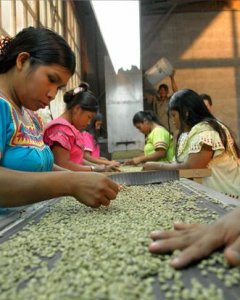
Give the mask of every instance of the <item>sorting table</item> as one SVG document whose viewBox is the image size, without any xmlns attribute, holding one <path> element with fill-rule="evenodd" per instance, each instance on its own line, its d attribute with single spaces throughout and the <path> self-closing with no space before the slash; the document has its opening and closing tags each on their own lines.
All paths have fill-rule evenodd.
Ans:
<svg viewBox="0 0 240 300">
<path fill-rule="evenodd" d="M 230 198 L 187 179 L 182 179 L 163 183 L 139 186 L 126 186 L 120 192 L 116 200 L 112 201 L 111 206 L 98 209 L 88 208 L 70 197 L 66 197 L 39 204 L 39 207 L 28 207 L 18 211 L 15 219 L 5 211 L 5 216 L 0 219 L 1 230 L 0 235 L 0 264 L 1 268 L 0 285 L 0 299 L 59 299 L 78 299 L 82 300 L 103 299 L 129 300 L 134 299 L 225 299 L 229 300 L 239 299 L 240 291 L 240 267 L 230 268 L 225 262 L 221 252 L 215 253 L 210 257 L 183 270 L 174 270 L 168 265 L 172 255 L 153 255 L 149 253 L 147 247 L 150 241 L 149 232 L 156 229 L 170 229 L 173 221 L 192 222 L 210 222 L 239 204 L 239 200 L 235 200 Z"/>
</svg>

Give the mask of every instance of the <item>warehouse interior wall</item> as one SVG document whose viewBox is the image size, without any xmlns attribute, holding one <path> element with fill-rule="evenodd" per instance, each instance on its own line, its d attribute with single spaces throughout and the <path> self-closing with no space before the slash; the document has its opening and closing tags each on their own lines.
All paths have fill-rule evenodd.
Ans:
<svg viewBox="0 0 240 300">
<path fill-rule="evenodd" d="M 239 134 L 240 122 L 239 118 L 240 112 L 240 61 L 239 57 L 240 49 L 240 8 L 239 1 L 234 1 L 234 6 L 226 6 L 213 0 L 208 5 L 205 3 L 193 7 L 190 5 L 185 7 L 185 10 L 174 10 L 167 16 L 157 14 L 149 15 L 142 14 L 141 19 L 141 57 L 142 69 L 145 71 L 155 64 L 160 58 L 165 57 L 169 60 L 176 70 L 176 81 L 179 89 L 185 88 L 189 88 L 201 93 L 209 94 L 213 100 L 213 112 L 216 116 L 230 127 L 237 138 L 238 142 L 240 141 L 240 132 Z M 104 93 L 105 86 L 104 81 L 104 72 L 103 57 L 107 52 L 98 29 L 93 13 L 89 9 L 84 19 L 85 25 L 89 64 L 89 71 L 86 77 L 92 84 L 95 93 L 102 95 L 101 101 L 103 108 L 105 104 Z M 167 83 L 170 87 L 170 82 L 169 78 L 165 78 L 161 83 Z M 157 88 L 158 83 L 154 88 Z"/>
<path fill-rule="evenodd" d="M 231 128 L 238 138 L 239 143 L 240 87 L 240 61 L 239 57 L 240 47 L 240 1 L 229 1 L 235 3 L 234 7 L 216 6 L 212 5 L 211 9 L 204 4 L 200 4 L 196 7 L 183 10 L 174 10 L 168 15 L 150 14 L 141 16 L 141 57 L 142 69 L 146 70 L 156 63 L 161 57 L 167 57 L 176 70 L 176 80 L 179 88 L 191 88 L 200 93 L 207 93 L 213 98 L 213 113 Z M 92 10 L 88 1 L 75 1 L 47 0 L 43 1 L 33 0 L 0 0 L 0 34 L 6 34 L 12 36 L 22 28 L 28 26 L 46 26 L 55 30 L 64 36 L 70 44 L 77 57 L 77 69 L 75 74 L 69 82 L 67 89 L 74 87 L 82 80 L 89 82 L 91 88 L 100 101 L 101 111 L 106 115 L 105 83 L 104 72 L 104 59 L 108 54 L 100 33 Z M 60 92 L 51 105 L 51 112 L 54 117 L 58 116 L 63 110 L 62 94 Z M 170 85 L 168 77 L 162 81 Z M 217 3 L 221 1 L 212 1 L 211 3 Z"/>
<path fill-rule="evenodd" d="M 239 117 L 240 109 L 239 105 L 240 91 L 240 73 L 239 75 L 240 61 L 239 57 L 240 51 L 240 11 L 236 10 L 222 10 L 220 11 L 206 11 L 179 13 L 173 13 L 150 42 L 147 38 L 150 32 L 154 30 L 154 24 L 156 24 L 161 16 L 148 16 L 142 19 L 142 59 L 143 69 L 146 70 L 156 63 L 161 57 L 165 57 L 169 60 L 176 70 L 176 74 L 175 78 L 179 89 L 184 88 L 189 88 L 194 90 L 201 94 L 204 93 L 209 94 L 213 100 L 213 112 L 216 116 L 230 127 L 237 136 L 239 142 Z M 163 82 L 171 85 L 167 77 Z"/>
<path fill-rule="evenodd" d="M 58 0 L 46 0 L 42 1 L 34 0 L 0 0 L 0 35 L 6 35 L 12 37 L 23 28 L 30 26 L 44 26 L 54 30 L 64 37 L 68 42 L 76 55 L 76 63 L 77 61 L 76 71 L 69 81 L 66 89 L 70 89 L 78 85 L 82 76 L 81 57 L 81 34 L 80 36 L 81 27 L 79 22 L 78 15 L 76 15 L 74 3 L 70 0 L 66 1 Z M 49 119 L 59 116 L 65 109 L 65 105 L 63 102 L 62 97 L 65 90 L 59 91 L 54 101 L 50 105 L 49 109 L 39 110 L 45 122 L 49 121 Z"/>
</svg>

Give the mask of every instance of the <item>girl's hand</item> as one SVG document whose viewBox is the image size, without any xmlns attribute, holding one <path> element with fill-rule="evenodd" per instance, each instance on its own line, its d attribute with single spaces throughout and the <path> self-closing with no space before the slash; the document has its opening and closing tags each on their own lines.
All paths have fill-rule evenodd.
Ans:
<svg viewBox="0 0 240 300">
<path fill-rule="evenodd" d="M 71 175 L 72 180 L 69 183 L 72 188 L 71 194 L 80 202 L 88 206 L 95 208 L 99 207 L 102 205 L 107 206 L 110 204 L 111 200 L 115 199 L 120 189 L 119 185 L 106 176 L 102 174 L 93 172 L 94 173 L 86 172 L 73 172 Z"/>
<path fill-rule="evenodd" d="M 133 164 L 133 159 L 130 159 L 126 160 L 123 164 L 123 166 L 128 165 L 133 165 L 134 163 Z"/>
<path fill-rule="evenodd" d="M 110 161 L 110 164 L 109 165 L 113 167 L 120 167 L 120 162 L 114 160 Z"/>
<path fill-rule="evenodd" d="M 97 172 L 105 172 L 106 170 L 106 165 L 102 164 L 100 165 L 94 165 L 94 170 L 92 171 Z"/>
<path fill-rule="evenodd" d="M 137 165 L 141 163 L 142 162 L 142 158 L 138 157 L 131 159 L 125 161 L 123 165 Z"/>
<path fill-rule="evenodd" d="M 197 261 L 209 255 L 213 252 L 221 248 L 224 248 L 224 255 L 228 263 L 233 266 L 240 265 L 240 208 L 237 208 L 232 211 L 213 223 L 208 225 L 193 224 L 189 225 L 185 224 L 174 224 L 174 230 L 168 231 L 153 231 L 150 236 L 154 241 L 149 246 L 149 251 L 153 253 L 166 253 L 178 249 L 183 251 L 171 261 L 171 265 L 175 268 L 181 268 L 195 261 Z"/>
</svg>

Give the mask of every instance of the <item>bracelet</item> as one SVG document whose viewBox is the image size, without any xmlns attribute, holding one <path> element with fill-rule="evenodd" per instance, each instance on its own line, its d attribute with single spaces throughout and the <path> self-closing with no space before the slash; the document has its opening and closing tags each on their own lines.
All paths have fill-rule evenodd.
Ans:
<svg viewBox="0 0 240 300">
<path fill-rule="evenodd" d="M 93 172 L 97 169 L 96 168 L 95 166 L 90 166 L 92 172 Z"/>
</svg>

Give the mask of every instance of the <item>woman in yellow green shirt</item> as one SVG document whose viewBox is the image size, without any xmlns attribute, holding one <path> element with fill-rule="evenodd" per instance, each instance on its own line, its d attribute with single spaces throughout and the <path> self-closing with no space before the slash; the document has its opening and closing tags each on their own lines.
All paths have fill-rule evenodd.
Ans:
<svg viewBox="0 0 240 300">
<path fill-rule="evenodd" d="M 133 120 L 133 124 L 140 132 L 144 134 L 146 138 L 145 141 L 144 151 L 144 155 L 139 156 L 128 160 L 124 163 L 127 165 L 136 165 L 150 161 L 158 161 L 171 162 L 174 156 L 173 138 L 169 131 L 160 123 L 156 115 L 153 111 L 139 111 L 134 115 Z"/>
</svg>

